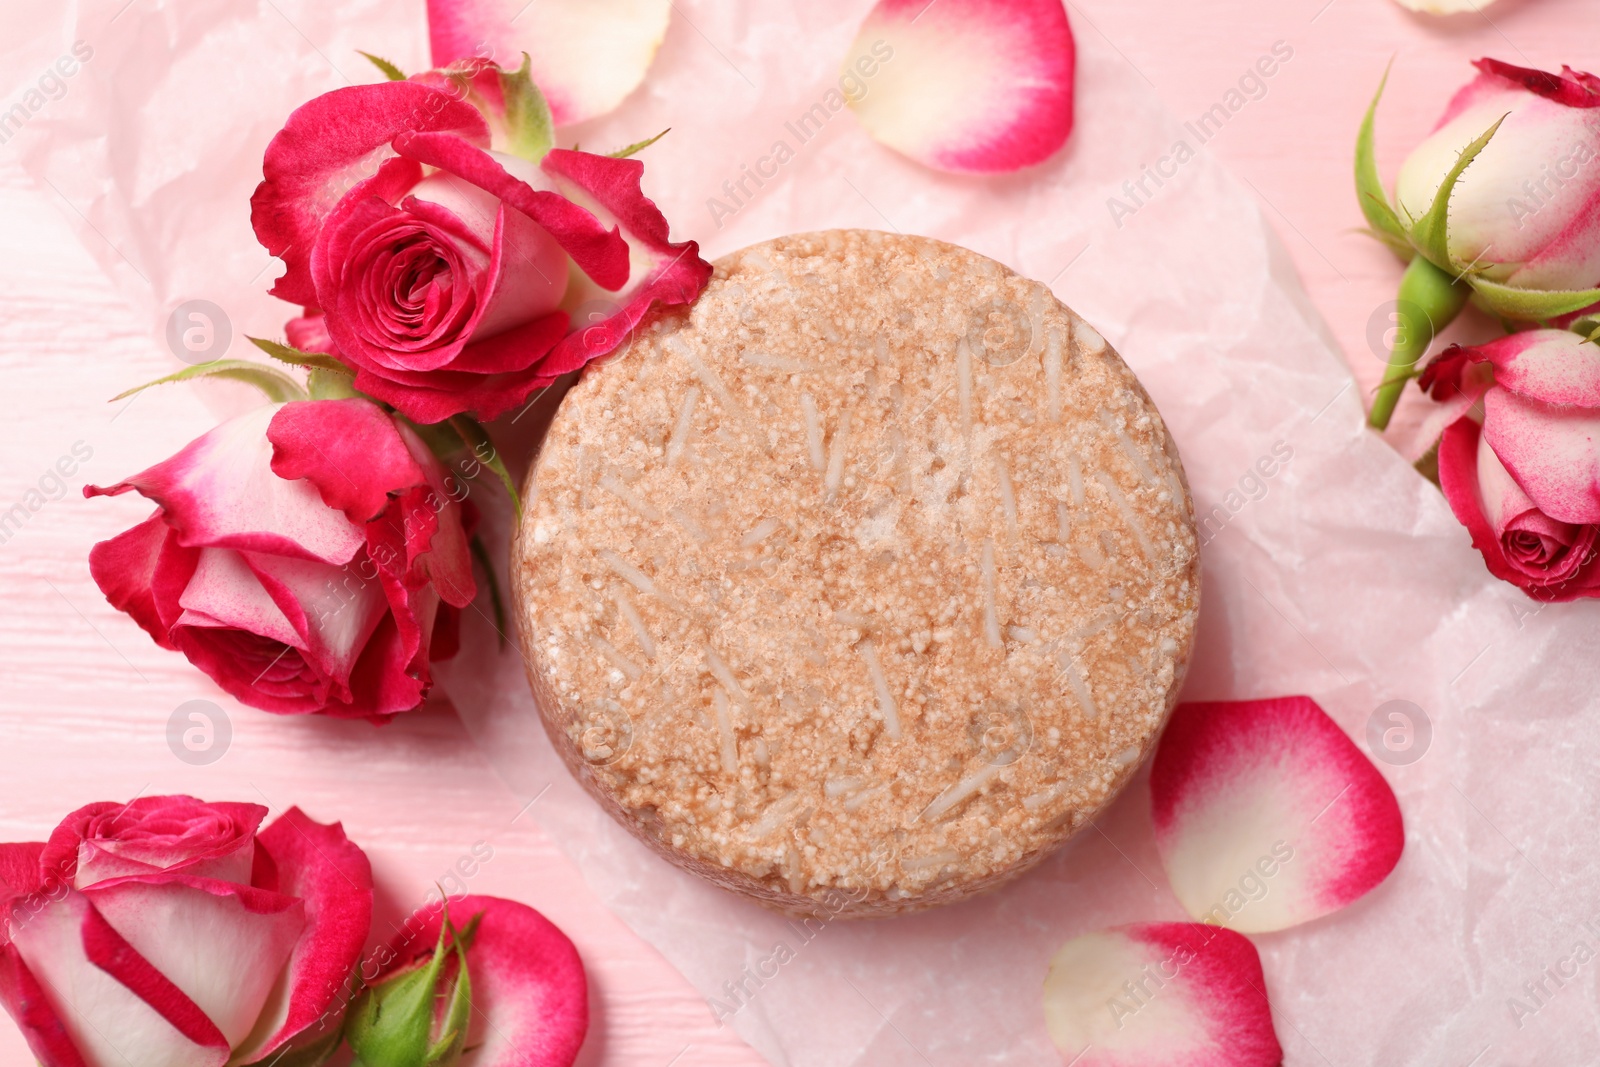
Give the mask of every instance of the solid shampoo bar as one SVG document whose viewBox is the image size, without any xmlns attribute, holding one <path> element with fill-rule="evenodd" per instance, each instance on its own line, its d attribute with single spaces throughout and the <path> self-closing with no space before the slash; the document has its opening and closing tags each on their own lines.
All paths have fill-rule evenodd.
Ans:
<svg viewBox="0 0 1600 1067">
<path fill-rule="evenodd" d="M 862 231 L 833 231 L 780 238 L 726 257 L 696 305 L 652 319 L 612 361 L 590 369 L 564 400 L 535 465 L 513 559 L 517 622 L 535 696 L 551 738 L 577 777 L 621 823 L 671 860 L 721 885 L 792 912 L 883 914 L 953 901 L 993 886 L 1040 860 L 1103 807 L 1136 772 L 1171 707 L 1191 651 L 1200 591 L 1191 505 L 1173 441 L 1141 384 L 1101 337 L 1043 287 L 978 254 L 929 239 Z"/>
</svg>

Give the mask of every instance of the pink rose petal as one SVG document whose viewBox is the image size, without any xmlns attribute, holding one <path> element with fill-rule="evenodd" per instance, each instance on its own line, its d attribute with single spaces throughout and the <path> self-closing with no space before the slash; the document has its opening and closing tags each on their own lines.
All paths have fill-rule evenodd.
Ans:
<svg viewBox="0 0 1600 1067">
<path fill-rule="evenodd" d="M 490 130 L 478 110 L 445 92 L 416 82 L 395 81 L 340 88 L 312 99 L 292 113 L 283 129 L 269 143 L 263 162 L 264 179 L 252 196 L 252 224 L 262 245 L 288 267 L 271 292 L 274 296 L 309 307 L 319 305 L 310 270 L 310 258 L 326 215 L 353 186 L 378 172 L 381 162 L 393 154 L 389 146 L 396 137 L 407 132 L 445 132 L 487 146 Z"/>
<path fill-rule="evenodd" d="M 633 269 L 626 285 L 609 294 L 580 281 L 568 295 L 567 306 L 575 312 L 590 309 L 539 366 L 540 375 L 550 380 L 614 350 L 628 337 L 655 304 L 678 305 L 692 303 L 710 279 L 714 268 L 700 257 L 697 242 L 671 243 L 667 219 L 641 189 L 644 165 L 636 159 L 619 159 L 557 148 L 546 155 L 541 169 L 557 178 L 563 193 L 592 211 L 605 224 L 614 224 L 626 240 Z"/>
<path fill-rule="evenodd" d="M 308 479 L 328 506 L 345 512 L 350 521 L 363 524 L 379 516 L 389 504 L 389 492 L 422 484 L 426 478 L 398 432 L 393 418 L 370 400 L 357 397 L 285 404 L 273 417 L 266 432 L 273 449 L 271 468 L 281 479 Z"/>
<path fill-rule="evenodd" d="M 1533 399 L 1550 404 L 1600 408 L 1600 347 L 1569 330 L 1537 329 L 1511 334 L 1489 343 L 1470 347 L 1452 346 L 1440 359 L 1456 354 L 1492 366 L 1494 383 Z"/>
<path fill-rule="evenodd" d="M 282 980 L 268 1002 L 251 1040 L 237 1050 L 235 1061 L 245 1063 L 267 1060 L 284 1048 L 300 1047 L 339 1027 L 353 989 L 355 971 L 371 925 L 373 894 L 370 864 L 364 853 L 347 838 L 340 824 L 317 824 L 297 808 L 290 808 L 256 838 L 264 856 L 255 883 L 265 889 L 302 899 L 308 931 L 295 948 Z"/>
<path fill-rule="evenodd" d="M 1073 126 L 1075 46 L 1062 0 L 879 0 L 861 27 L 842 68 L 847 88 L 857 82 L 864 86 L 847 101 L 868 131 L 881 142 L 925 165 L 948 171 L 986 173 L 1011 171 L 1042 162 L 1063 146 Z"/>
<path fill-rule="evenodd" d="M 170 533 L 159 509 L 147 520 L 108 540 L 94 545 L 89 554 L 89 572 L 112 606 L 128 614 L 161 648 L 174 649 L 168 634 L 178 615 L 164 616 L 161 609 L 162 602 L 173 603 L 181 593 L 198 561 L 199 550 L 183 548 Z M 157 582 L 164 577 L 172 579 L 169 595 L 165 598 L 157 593 Z M 164 557 L 168 566 L 160 566 Z"/>
<path fill-rule="evenodd" d="M 362 544 L 360 529 L 323 504 L 316 490 L 309 482 L 284 480 L 271 471 L 271 447 L 266 431 L 279 405 L 267 405 L 223 423 L 158 465 L 109 487 L 86 486 L 85 496 L 116 495 L 133 489 L 160 505 L 180 544 L 186 547 L 227 547 L 271 552 L 337 564 L 348 563 Z"/>
<path fill-rule="evenodd" d="M 83 1061 L 93 1065 L 160 1064 L 164 1067 L 223 1067 L 230 1055 L 220 1033 L 187 997 L 160 976 L 113 932 L 82 893 L 70 891 L 16 926 L 12 944 Z M 73 1062 L 64 1058 L 49 1061 L 50 1067 Z"/>
<path fill-rule="evenodd" d="M 16 948 L 8 942 L 0 947 L 0 1002 L 21 1030 L 30 1049 L 43 1067 L 88 1067 L 42 985 L 27 966 Z"/>
<path fill-rule="evenodd" d="M 641 83 L 666 31 L 672 8 L 670 0 L 428 0 L 428 14 L 433 66 L 442 68 L 460 60 L 489 59 L 515 71 L 524 52 L 530 56 L 532 79 L 545 95 L 556 124 L 581 122 L 613 110 Z"/>
<path fill-rule="evenodd" d="M 1049 1034 L 1065 1059 L 1078 1067 L 1278 1067 L 1283 1053 L 1275 1035 L 1259 956 L 1249 940 L 1229 930 L 1191 923 L 1153 923 L 1124 926 L 1081 936 L 1066 943 L 1054 955 L 1044 985 L 1044 1010 Z"/>
<path fill-rule="evenodd" d="M 129 961 L 129 973 L 139 977 L 137 984 L 123 980 L 154 1005 L 163 1003 L 146 990 L 157 990 L 179 1007 L 163 1013 L 177 1021 L 179 1010 L 197 1009 L 202 1020 L 231 1047 L 242 1041 L 250 1032 L 276 980 L 307 923 L 302 904 L 292 897 L 233 883 L 187 876 L 145 875 L 104 883 L 84 891 L 94 906 L 91 914 L 103 917 L 104 954 Z M 184 1032 L 199 1042 L 206 1032 L 195 1020 Z"/>
<path fill-rule="evenodd" d="M 1189 914 L 1199 920 L 1246 932 L 1276 931 L 1320 917 L 1355 901 L 1380 883 L 1399 860 L 1405 837 L 1398 803 L 1383 776 L 1334 722 L 1307 696 L 1250 701 L 1181 704 L 1172 715 L 1154 758 L 1150 780 L 1157 845 L 1174 892 Z"/>
<path fill-rule="evenodd" d="M 1484 395 L 1484 433 L 1489 444 L 1515 480 L 1542 511 L 1560 521 L 1577 524 L 1600 523 L 1600 410 L 1550 405 L 1501 388 L 1493 388 Z"/>
<path fill-rule="evenodd" d="M 493 897 L 467 896 L 450 899 L 450 922 L 461 930 L 476 914 L 483 916 L 468 955 L 474 1010 L 466 1046 L 479 1049 L 472 1061 L 475 1067 L 571 1067 L 588 1029 L 587 980 L 578 952 L 563 932 L 534 909 L 513 901 Z M 432 953 L 442 922 L 442 909 L 435 905 L 414 914 L 390 946 L 400 964 Z"/>
</svg>

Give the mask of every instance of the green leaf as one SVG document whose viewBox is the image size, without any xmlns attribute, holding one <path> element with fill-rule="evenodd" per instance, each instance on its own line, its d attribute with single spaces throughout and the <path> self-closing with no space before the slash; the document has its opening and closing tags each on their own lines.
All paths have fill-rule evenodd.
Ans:
<svg viewBox="0 0 1600 1067">
<path fill-rule="evenodd" d="M 1362 121 L 1355 153 L 1355 182 L 1361 209 L 1377 237 L 1402 255 L 1408 255 L 1410 251 L 1409 237 L 1389 201 L 1383 186 L 1376 162 L 1374 142 L 1376 110 L 1384 92 L 1392 63 L 1392 59 Z"/>
<path fill-rule="evenodd" d="M 132 388 L 112 398 L 113 402 L 124 399 L 153 386 L 208 377 L 218 377 L 245 382 L 258 388 L 273 402 L 285 402 L 309 399 L 305 389 L 289 376 L 268 366 L 244 360 L 221 359 L 188 367 L 175 373 Z"/>
<path fill-rule="evenodd" d="M 383 73 L 389 81 L 401 81 L 406 80 L 406 76 L 398 67 L 388 60 L 367 52 L 358 50 L 358 53 L 366 58 Z"/>
<path fill-rule="evenodd" d="M 522 508 L 519 493 L 515 482 L 487 433 L 481 425 L 468 416 L 459 415 L 450 419 L 450 423 L 470 450 L 474 458 L 495 473 L 504 486 L 511 500 L 515 522 L 520 522 Z"/>
<path fill-rule="evenodd" d="M 499 637 L 499 645 L 502 650 L 507 645 L 506 628 L 506 613 L 497 575 L 487 549 L 481 537 L 475 534 L 470 540 L 470 550 L 474 558 L 484 570 L 490 598 L 494 624 Z"/>
<path fill-rule="evenodd" d="M 344 369 L 336 370 L 313 367 L 308 374 L 308 389 L 312 399 L 321 400 L 341 399 L 362 396 L 354 387 L 354 376 Z"/>
<path fill-rule="evenodd" d="M 1491 128 L 1464 149 L 1438 189 L 1431 207 L 1425 215 L 1413 223 L 1410 239 L 1419 252 L 1440 268 L 1446 270 L 1454 270 L 1448 247 L 1448 216 L 1449 200 L 1458 181 L 1467 168 L 1493 137 L 1507 116 L 1503 116 Z"/>
<path fill-rule="evenodd" d="M 1600 289 L 1577 291 L 1551 291 L 1513 288 L 1478 277 L 1467 277 L 1480 306 L 1492 313 L 1521 323 L 1540 323 L 1579 311 L 1600 301 Z"/>
<path fill-rule="evenodd" d="M 531 77 L 531 58 L 523 52 L 523 65 L 514 73 L 501 71 L 500 78 L 505 108 L 504 117 L 507 152 L 538 163 L 554 145 L 554 123 L 548 102 Z"/>
<path fill-rule="evenodd" d="M 623 148 L 606 154 L 612 158 L 628 158 L 657 142 L 669 132 L 671 128 L 669 127 L 650 138 L 633 143 Z"/>
<path fill-rule="evenodd" d="M 296 366 L 319 368 L 351 375 L 351 371 L 333 356 L 321 353 L 310 353 L 270 340 L 252 337 L 247 337 L 253 344 L 269 356 L 281 362 Z"/>
</svg>

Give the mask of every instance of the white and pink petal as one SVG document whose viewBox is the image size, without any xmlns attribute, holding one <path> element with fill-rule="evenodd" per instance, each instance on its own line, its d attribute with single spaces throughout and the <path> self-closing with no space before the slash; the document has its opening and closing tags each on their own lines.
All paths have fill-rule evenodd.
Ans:
<svg viewBox="0 0 1600 1067">
<path fill-rule="evenodd" d="M 1483 435 L 1511 475 L 1541 511 L 1562 522 L 1578 524 L 1600 523 L 1600 409 L 1569 407 L 1543 403 L 1503 388 L 1494 388 L 1485 395 Z"/>
<path fill-rule="evenodd" d="M 1359 899 L 1378 885 L 1398 863 L 1405 839 L 1399 806 L 1383 775 L 1311 698 L 1296 696 L 1250 701 L 1182 704 L 1175 710 L 1159 744 L 1150 777 L 1156 844 L 1173 890 L 1187 912 L 1197 920 L 1246 932 L 1279 930 L 1326 915 Z"/>
<path fill-rule="evenodd" d="M 841 69 L 844 83 L 863 86 L 846 98 L 865 128 L 882 143 L 927 166 L 955 172 L 990 173 L 1012 171 L 1043 162 L 1063 146 L 1073 126 L 1075 45 L 1063 2 L 1054 0 L 879 0 L 863 23 Z"/>
<path fill-rule="evenodd" d="M 112 930 L 82 893 L 71 890 L 30 917 L 15 930 L 12 944 L 71 1044 L 87 1064 L 160 1064 L 164 1067 L 223 1067 L 230 1054 L 224 1037 L 189 998 L 169 982 Z"/>
<path fill-rule="evenodd" d="M 530 57 L 532 79 L 544 93 L 556 123 L 564 125 L 593 118 L 613 110 L 640 85 L 665 35 L 672 9 L 671 0 L 427 0 L 433 66 L 442 68 L 462 60 L 489 59 L 508 69 L 516 69 L 524 52 Z"/>
<path fill-rule="evenodd" d="M 222 423 L 168 459 L 113 486 L 84 488 L 86 496 L 117 495 L 132 489 L 161 506 L 164 520 L 184 547 L 218 547 L 265 551 L 340 564 L 349 562 L 363 542 L 361 531 L 338 511 L 325 505 L 310 482 L 284 480 L 271 470 L 272 447 L 266 431 L 281 405 L 266 405 Z"/>
<path fill-rule="evenodd" d="M 293 897 L 228 882 L 184 876 L 142 876 L 105 883 L 83 891 L 106 922 L 163 979 L 185 995 L 223 1035 L 230 1048 L 243 1040 L 250 1032 L 306 924 L 305 907 Z"/>
<path fill-rule="evenodd" d="M 255 882 L 260 888 L 300 899 L 304 908 L 306 928 L 281 975 L 251 1036 L 237 1049 L 236 1063 L 268 1060 L 281 1050 L 319 1042 L 329 1030 L 336 1033 L 355 985 L 355 971 L 371 926 L 373 898 L 371 867 L 366 855 L 347 838 L 340 824 L 319 824 L 292 807 L 257 836 L 263 856 Z"/>
<path fill-rule="evenodd" d="M 1249 940 L 1231 930 L 1195 923 L 1148 923 L 1123 926 L 1080 936 L 1064 944 L 1053 956 L 1044 985 L 1044 1013 L 1049 1034 L 1065 1059 L 1079 1067 L 1279 1067 L 1283 1053 L 1275 1034 L 1259 955 Z"/>
</svg>

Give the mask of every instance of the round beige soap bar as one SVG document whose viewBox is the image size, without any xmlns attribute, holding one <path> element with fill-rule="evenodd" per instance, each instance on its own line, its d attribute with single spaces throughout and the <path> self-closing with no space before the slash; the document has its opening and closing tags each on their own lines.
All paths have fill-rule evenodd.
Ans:
<svg viewBox="0 0 1600 1067">
<path fill-rule="evenodd" d="M 1173 702 L 1191 652 L 1200 592 L 1193 512 L 1174 444 L 1147 393 L 1107 342 L 1042 286 L 978 254 L 930 239 L 864 231 L 832 231 L 779 238 L 725 257 L 696 305 L 652 319 L 611 361 L 591 368 L 563 401 L 532 471 L 512 565 L 518 627 L 536 701 L 553 742 L 579 780 L 621 824 L 669 859 L 722 886 L 793 913 L 863 916 L 921 909 L 985 891 L 1039 861 L 1108 803 L 1146 757 Z"/>
</svg>

